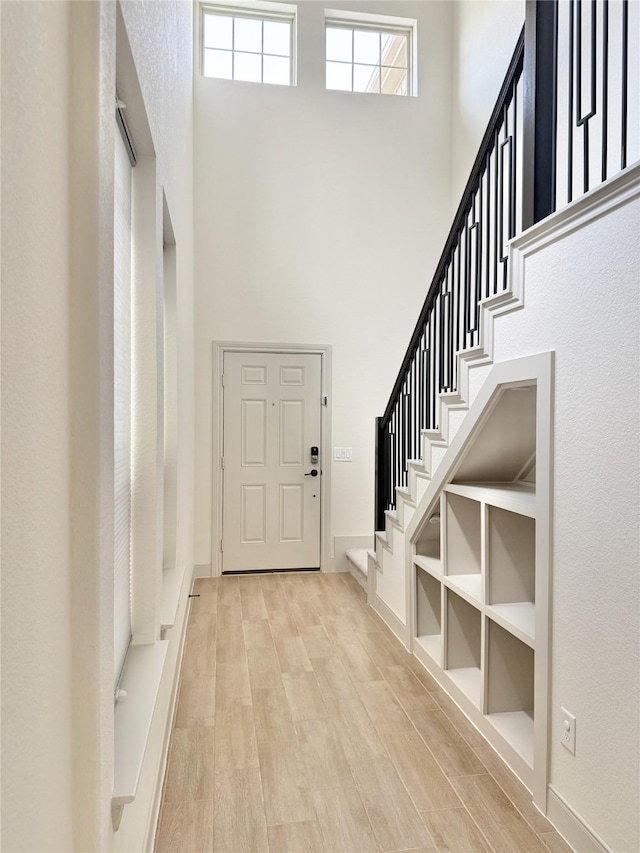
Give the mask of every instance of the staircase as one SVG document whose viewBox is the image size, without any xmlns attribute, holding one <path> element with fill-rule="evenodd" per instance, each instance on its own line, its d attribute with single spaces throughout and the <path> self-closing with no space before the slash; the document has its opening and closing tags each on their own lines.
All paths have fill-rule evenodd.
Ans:
<svg viewBox="0 0 640 853">
<path fill-rule="evenodd" d="M 602 38 L 598 62 L 592 61 L 593 99 L 591 114 L 582 115 L 571 97 L 576 85 L 573 57 L 586 33 L 580 22 L 580 3 L 528 2 L 527 19 L 385 412 L 377 421 L 375 551 L 358 554 L 360 583 L 366 578 L 369 603 L 454 700 L 528 788 L 538 809 L 559 822 L 577 849 L 608 849 L 548 783 L 553 745 L 550 735 L 551 580 L 554 350 L 540 333 L 515 343 L 508 327 L 538 330 L 545 322 L 545 306 L 527 284 L 528 311 L 536 323 L 518 322 L 525 304 L 525 261 L 611 215 L 613 235 L 620 226 L 619 212 L 640 197 L 640 100 L 637 81 L 625 65 L 630 48 L 627 2 L 614 12 L 608 3 L 592 4 L 591 39 Z M 515 388 L 536 389 L 535 446 L 518 470 L 487 477 L 490 486 L 481 488 L 469 459 L 480 454 L 482 435 L 500 399 Z M 469 586 L 459 580 L 451 555 L 468 547 L 434 525 L 455 510 L 458 498 L 477 504 L 477 565 Z M 529 573 L 529 594 L 492 590 L 505 566 L 508 573 L 520 558 Z M 584 294 L 571 274 L 571 298 L 554 290 L 554 311 L 573 310 Z M 638 239 L 629 219 L 605 275 Z M 491 535 L 498 541 L 502 524 L 506 525 L 506 555 L 499 571 L 491 565 Z M 470 624 L 469 640 L 451 640 L 447 620 L 464 634 Z M 622 55 L 622 73 L 613 80 L 608 63 Z M 583 348 L 581 377 L 574 382 L 589 382 Z M 559 58 L 570 56 L 569 69 L 559 68 Z M 533 505 L 523 509 L 522 494 L 529 495 Z M 573 355 L 567 345 L 564 370 Z M 613 155 L 611 140 L 623 141 Z M 584 393 L 582 411 L 591 397 Z"/>
</svg>

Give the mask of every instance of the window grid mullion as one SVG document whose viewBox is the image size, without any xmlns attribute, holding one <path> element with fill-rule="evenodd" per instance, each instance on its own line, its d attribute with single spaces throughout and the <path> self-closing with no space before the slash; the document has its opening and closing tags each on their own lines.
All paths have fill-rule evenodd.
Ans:
<svg viewBox="0 0 640 853">
<path fill-rule="evenodd" d="M 351 29 L 351 51 L 352 55 L 351 66 L 351 91 L 354 92 L 354 82 L 355 60 L 355 29 Z"/>
<path fill-rule="evenodd" d="M 260 82 L 263 83 L 264 81 L 264 20 L 261 20 L 261 59 L 260 63 L 261 67 L 261 75 Z"/>
<path fill-rule="evenodd" d="M 232 48 L 231 52 L 232 56 L 232 80 L 235 80 L 235 21 L 235 17 L 232 17 Z"/>
</svg>

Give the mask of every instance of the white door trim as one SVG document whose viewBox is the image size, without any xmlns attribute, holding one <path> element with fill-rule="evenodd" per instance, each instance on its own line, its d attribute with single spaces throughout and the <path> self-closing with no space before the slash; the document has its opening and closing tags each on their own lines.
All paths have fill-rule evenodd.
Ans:
<svg viewBox="0 0 640 853">
<path fill-rule="evenodd" d="M 327 402 L 321 408 L 322 429 L 321 446 L 322 474 L 323 479 L 321 495 L 320 564 L 322 572 L 330 570 L 332 532 L 331 513 L 331 384 L 332 349 L 330 345 L 213 341 L 212 438 L 212 467 L 211 573 L 214 578 L 221 576 L 222 502 L 223 479 L 221 475 L 223 424 L 223 399 L 222 376 L 225 352 L 236 352 L 300 354 L 319 354 L 321 358 L 321 393 Z"/>
</svg>

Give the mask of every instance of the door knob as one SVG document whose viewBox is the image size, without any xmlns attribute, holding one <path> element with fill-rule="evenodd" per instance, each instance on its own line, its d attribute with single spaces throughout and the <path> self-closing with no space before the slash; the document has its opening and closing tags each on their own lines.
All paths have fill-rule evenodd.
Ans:
<svg viewBox="0 0 640 853">
<path fill-rule="evenodd" d="M 304 475 L 305 476 L 317 477 L 318 476 L 318 472 L 317 469 L 312 469 L 310 472 Z"/>
</svg>

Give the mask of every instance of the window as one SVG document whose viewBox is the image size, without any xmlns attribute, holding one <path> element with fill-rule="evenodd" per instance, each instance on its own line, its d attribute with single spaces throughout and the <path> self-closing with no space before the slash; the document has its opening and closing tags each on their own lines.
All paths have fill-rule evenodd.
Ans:
<svg viewBox="0 0 640 853">
<path fill-rule="evenodd" d="M 257 4 L 250 7 L 203 7 L 201 23 L 202 35 L 202 72 L 204 76 L 241 81 L 290 86 L 294 84 L 294 39 L 295 7 L 278 4 Z M 275 7 L 278 11 L 264 11 L 264 6 Z"/>
<path fill-rule="evenodd" d="M 114 679 L 117 684 L 132 635 L 130 603 L 131 589 L 131 462 L 132 440 L 131 381 L 132 242 L 132 169 L 128 152 L 120 132 L 115 132 L 114 230 L 114 668 Z"/>
<path fill-rule="evenodd" d="M 415 37 L 415 23 L 407 19 L 389 18 L 385 20 L 382 16 L 358 16 L 352 15 L 350 19 L 343 19 L 339 13 L 332 13 L 326 20 L 326 89 L 355 92 L 400 95 L 414 95 L 415 91 L 412 76 L 413 41 Z"/>
</svg>

